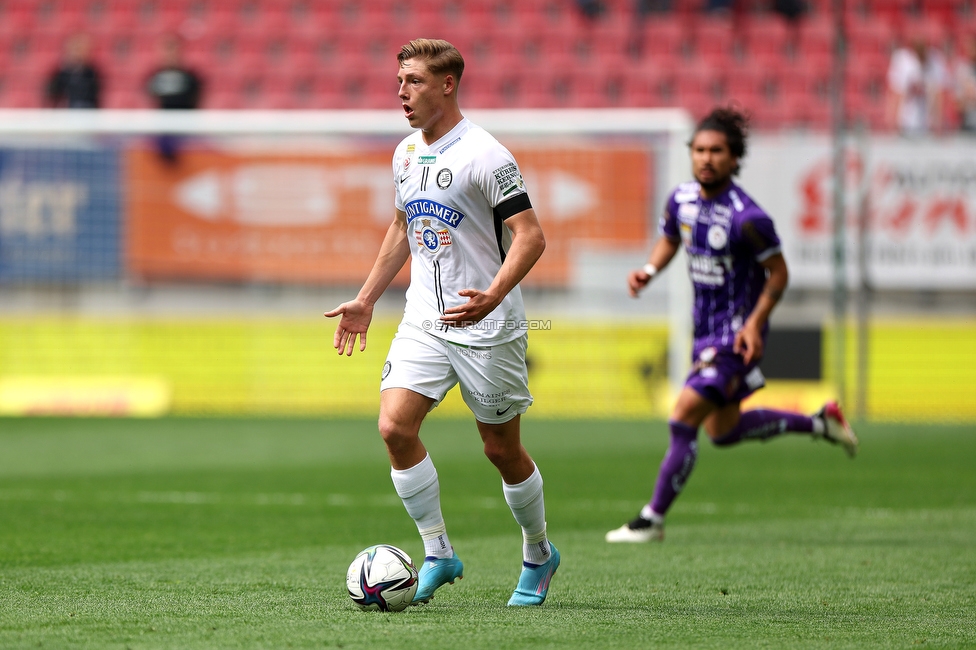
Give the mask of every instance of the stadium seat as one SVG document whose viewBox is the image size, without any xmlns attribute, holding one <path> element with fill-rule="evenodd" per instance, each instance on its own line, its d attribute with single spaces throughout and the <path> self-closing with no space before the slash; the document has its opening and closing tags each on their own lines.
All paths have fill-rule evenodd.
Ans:
<svg viewBox="0 0 976 650">
<path fill-rule="evenodd" d="M 780 97 L 773 100 L 766 99 L 754 102 L 740 101 L 735 102 L 746 110 L 750 119 L 750 128 L 755 130 L 774 131 L 781 129 L 789 124 L 789 119 L 787 105 Z"/>
<path fill-rule="evenodd" d="M 109 90 L 103 93 L 103 100 L 102 105 L 105 108 L 118 109 L 125 109 L 148 108 L 149 104 L 144 94 L 138 90 L 134 89 L 119 88 Z"/>
<path fill-rule="evenodd" d="M 831 125 L 831 108 L 828 100 L 814 97 L 794 96 L 783 97 L 788 122 L 792 127 L 818 131 L 824 131 L 829 129 Z"/>
<path fill-rule="evenodd" d="M 695 97 L 700 94 L 718 100 L 728 92 L 730 80 L 727 69 L 719 68 L 699 59 L 695 59 L 684 63 L 678 68 L 675 80 L 676 84 L 675 89 L 680 101 L 684 97 Z"/>
<path fill-rule="evenodd" d="M 693 31 L 692 38 L 695 55 L 699 58 L 708 61 L 719 61 L 732 58 L 735 54 L 736 34 L 734 30 L 732 21 L 730 17 L 704 17 L 693 22 Z"/>
<path fill-rule="evenodd" d="M 612 60 L 621 55 L 630 55 L 630 45 L 637 37 L 636 27 L 633 20 L 628 15 L 620 13 L 611 13 L 582 28 L 581 32 L 584 38 L 588 40 L 590 52 L 596 56 Z"/>
<path fill-rule="evenodd" d="M 800 23 L 797 46 L 797 56 L 806 58 L 828 56 L 833 52 L 834 46 L 835 29 L 829 18 L 812 17 Z"/>
<path fill-rule="evenodd" d="M 922 6 L 926 16 L 936 19 L 946 26 L 959 19 L 972 14 L 972 5 L 954 0 L 927 0 Z"/>
<path fill-rule="evenodd" d="M 16 89 L 3 87 L 0 91 L 0 107 L 7 108 L 36 108 L 42 106 L 41 97 L 41 93 L 37 91 L 32 91 L 24 89 Z"/>
<path fill-rule="evenodd" d="M 897 23 L 902 21 L 911 15 L 915 0 L 861 0 L 864 4 L 864 14 L 873 18 Z"/>
<path fill-rule="evenodd" d="M 745 42 L 744 46 L 745 54 L 759 60 L 782 59 L 791 57 L 794 51 L 796 34 L 794 29 L 781 16 L 760 14 L 749 18 L 744 25 Z"/>
<path fill-rule="evenodd" d="M 754 104 L 758 101 L 774 99 L 781 92 L 777 70 L 754 65 L 752 60 L 744 60 L 741 65 L 737 65 L 728 72 L 728 86 L 727 93 L 730 97 L 741 100 L 745 103 Z"/>
<path fill-rule="evenodd" d="M 686 89 L 684 90 L 679 90 L 675 98 L 675 104 L 684 108 L 690 112 L 694 120 L 698 120 L 710 112 L 716 105 L 725 102 L 717 101 L 708 93 Z"/>
<path fill-rule="evenodd" d="M 883 105 L 886 94 L 886 72 L 883 68 L 878 70 L 863 68 L 850 68 L 846 73 L 845 89 L 848 96 L 863 104 L 868 105 L 875 103 Z"/>
<path fill-rule="evenodd" d="M 853 94 L 848 97 L 846 113 L 849 124 L 855 126 L 859 123 L 875 131 L 883 131 L 886 127 L 886 108 L 884 97 L 874 98 L 863 95 Z"/>
<path fill-rule="evenodd" d="M 637 31 L 638 35 L 638 47 L 640 55 L 645 58 L 672 60 L 682 57 L 690 52 L 692 45 L 691 39 L 682 24 L 675 19 L 670 17 L 665 19 L 646 19 Z"/>
<path fill-rule="evenodd" d="M 851 19 L 846 22 L 851 55 L 857 54 L 878 55 L 888 57 L 895 44 L 895 35 L 894 30 L 890 24 L 884 21 L 867 19 Z"/>
<path fill-rule="evenodd" d="M 652 65 L 645 65 L 632 67 L 625 70 L 623 76 L 623 105 L 637 107 L 653 107 L 674 105 L 676 95 L 675 84 L 675 68 Z"/>
</svg>

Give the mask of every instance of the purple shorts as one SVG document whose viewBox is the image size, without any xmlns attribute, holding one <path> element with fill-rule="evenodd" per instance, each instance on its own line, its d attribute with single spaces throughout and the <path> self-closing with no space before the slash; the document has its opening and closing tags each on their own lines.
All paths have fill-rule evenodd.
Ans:
<svg viewBox="0 0 976 650">
<path fill-rule="evenodd" d="M 765 385 L 765 379 L 757 363 L 746 365 L 741 355 L 729 349 L 695 345 L 693 356 L 693 366 L 684 384 L 692 388 L 706 399 L 720 406 L 740 402 Z"/>
</svg>

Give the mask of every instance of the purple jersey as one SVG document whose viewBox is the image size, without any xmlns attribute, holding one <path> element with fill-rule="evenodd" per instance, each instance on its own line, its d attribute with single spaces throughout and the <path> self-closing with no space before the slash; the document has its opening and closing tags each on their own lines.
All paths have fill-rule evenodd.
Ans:
<svg viewBox="0 0 976 650">
<path fill-rule="evenodd" d="M 764 287 L 766 276 L 761 262 L 782 251 L 771 218 L 735 183 L 712 201 L 701 197 L 699 183 L 693 182 L 679 185 L 669 198 L 660 226 L 662 235 L 673 241 L 681 241 L 688 256 L 689 272 L 694 288 L 695 299 L 693 310 L 695 353 L 709 346 L 720 350 L 732 348 L 735 335 L 753 310 Z M 764 338 L 768 327 L 763 330 Z"/>
</svg>

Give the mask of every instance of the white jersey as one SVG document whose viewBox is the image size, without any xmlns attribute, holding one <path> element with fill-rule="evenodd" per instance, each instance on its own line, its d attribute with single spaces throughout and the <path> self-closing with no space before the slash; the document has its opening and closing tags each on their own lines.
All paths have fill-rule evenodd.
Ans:
<svg viewBox="0 0 976 650">
<path fill-rule="evenodd" d="M 406 213 L 407 236 L 411 251 L 411 281 L 406 293 L 404 322 L 448 341 L 468 345 L 488 345 L 514 340 L 526 331 L 524 306 L 519 286 L 515 287 L 483 321 L 465 328 L 445 326 L 440 320 L 446 309 L 466 303 L 468 298 L 457 295 L 463 289 L 487 290 L 501 266 L 511 242 L 511 233 L 503 220 L 531 207 L 519 169 L 511 153 L 488 133 L 465 118 L 447 134 L 428 147 L 419 130 L 404 139 L 395 150 L 393 164 L 396 191 L 395 208 Z"/>
</svg>

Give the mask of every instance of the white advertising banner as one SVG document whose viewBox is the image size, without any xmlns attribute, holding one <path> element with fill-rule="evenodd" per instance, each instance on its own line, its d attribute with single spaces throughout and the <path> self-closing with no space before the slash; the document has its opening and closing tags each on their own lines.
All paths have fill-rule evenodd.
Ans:
<svg viewBox="0 0 976 650">
<path fill-rule="evenodd" d="M 880 289 L 976 289 L 976 140 L 963 137 L 915 140 L 892 137 L 871 137 L 862 148 L 852 145 L 847 154 L 847 179 L 846 252 L 849 283 L 857 282 L 858 237 L 862 212 L 866 217 L 866 266 L 869 284 Z M 756 136 L 751 139 L 739 182 L 772 217 L 783 242 L 793 287 L 826 288 L 832 285 L 833 217 L 833 191 L 831 145 L 829 136 Z"/>
</svg>

